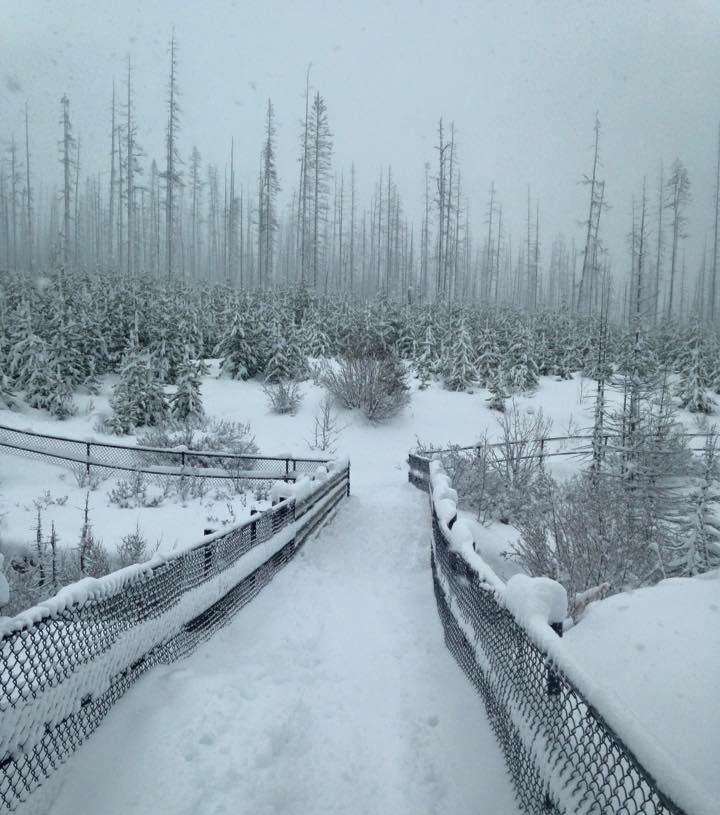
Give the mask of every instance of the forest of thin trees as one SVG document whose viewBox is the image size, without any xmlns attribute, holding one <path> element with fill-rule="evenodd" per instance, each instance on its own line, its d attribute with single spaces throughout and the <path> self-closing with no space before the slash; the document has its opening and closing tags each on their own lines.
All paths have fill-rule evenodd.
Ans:
<svg viewBox="0 0 720 815">
<path fill-rule="evenodd" d="M 720 137 L 713 200 L 707 202 L 714 227 L 705 239 L 700 268 L 686 267 L 691 180 L 679 158 L 640 189 L 628 222 L 628 256 L 611 260 L 603 243 L 603 221 L 609 202 L 602 170 L 602 128 L 598 117 L 594 124 L 594 144 L 582 182 L 587 192 L 587 208 L 567 230 L 578 238 L 543 237 L 541 205 L 528 187 L 521 229 L 511 230 L 496 182 L 491 183 L 486 202 L 470 203 L 464 188 L 461 144 L 455 124 L 438 118 L 434 150 L 424 167 L 424 194 L 419 225 L 408 217 L 390 164 L 380 170 L 369 202 L 358 201 L 356 166 L 336 167 L 333 161 L 332 111 L 321 92 L 312 88 L 310 67 L 305 78 L 304 109 L 297 132 L 283 135 L 297 140 L 298 174 L 292 178 L 278 178 L 276 156 L 278 132 L 274 104 L 267 100 L 263 139 L 255 156 L 239 156 L 230 137 L 225 164 L 205 163 L 200 146 L 184 144 L 180 52 L 174 34 L 170 40 L 164 116 L 164 156 L 149 157 L 142 148 L 143 123 L 135 117 L 135 75 L 129 55 L 121 79 L 109 89 L 108 152 L 105 166 L 89 167 L 83 158 L 81 134 L 73 127 L 74 101 L 63 94 L 58 101 L 58 173 L 54 179 L 34 177 L 28 101 L 23 134 L 3 134 L 0 162 L 0 270 L 30 274 L 71 269 L 186 284 L 201 280 L 248 289 L 303 285 L 324 293 L 342 292 L 363 299 L 380 293 L 399 302 L 474 301 L 486 306 L 511 306 L 531 310 L 556 307 L 597 315 L 606 296 L 611 320 L 630 324 L 639 304 L 645 321 L 655 324 L 664 319 L 715 321 L 720 309 L 718 274 L 720 203 Z M 241 172 L 257 166 L 256 182 L 249 186 L 240 183 Z"/>
</svg>

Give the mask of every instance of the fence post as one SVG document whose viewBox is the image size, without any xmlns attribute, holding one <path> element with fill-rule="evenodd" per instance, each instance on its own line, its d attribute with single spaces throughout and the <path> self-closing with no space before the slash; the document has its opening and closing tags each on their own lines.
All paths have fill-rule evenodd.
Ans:
<svg viewBox="0 0 720 815">
<path fill-rule="evenodd" d="M 285 479 L 284 479 L 286 482 L 289 481 L 289 465 L 290 461 L 287 457 L 285 460 Z"/>
<path fill-rule="evenodd" d="M 86 446 L 86 455 L 87 459 L 86 464 L 86 472 L 89 476 L 91 466 L 90 462 L 91 450 L 91 443 L 87 441 Z"/>
<path fill-rule="evenodd" d="M 348 460 L 347 473 L 347 484 L 346 497 L 350 497 L 350 464 Z"/>
<path fill-rule="evenodd" d="M 257 536 L 257 531 L 256 522 L 252 522 L 250 525 L 250 542 L 251 548 L 255 544 Z M 252 516 L 258 514 L 259 510 L 253 508 L 250 512 Z"/>
<path fill-rule="evenodd" d="M 543 462 L 544 450 L 545 437 L 541 437 L 540 442 L 540 449 L 539 462 L 541 466 Z"/>
<path fill-rule="evenodd" d="M 185 466 L 185 451 L 181 451 L 181 466 L 184 470 Z"/>
<path fill-rule="evenodd" d="M 547 683 L 547 692 L 549 696 L 556 696 L 560 694 L 561 688 L 560 677 L 551 665 L 548 666 Z M 563 634 L 563 622 L 556 622 L 554 623 L 550 623 L 550 626 L 555 633 L 561 638 Z"/>
</svg>

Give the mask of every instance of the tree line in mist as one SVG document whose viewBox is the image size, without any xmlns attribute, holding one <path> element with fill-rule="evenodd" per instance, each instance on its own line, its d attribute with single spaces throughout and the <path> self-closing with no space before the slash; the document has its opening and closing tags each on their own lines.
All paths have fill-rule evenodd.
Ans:
<svg viewBox="0 0 720 815">
<path fill-rule="evenodd" d="M 15 273 L 77 270 L 185 283 L 208 281 L 249 289 L 302 284 L 324 293 L 345 292 L 364 298 L 380 293 L 402 302 L 463 300 L 535 310 L 543 306 L 587 313 L 608 312 L 614 320 L 632 321 L 640 311 L 645 321 L 697 318 L 713 323 L 720 308 L 718 285 L 718 233 L 720 202 L 720 140 L 715 178 L 713 230 L 706 238 L 700 268 L 688 269 L 685 261 L 691 181 L 680 159 L 660 171 L 652 192 L 644 181 L 628 218 L 628 256 L 611 260 L 603 243 L 603 219 L 609 204 L 602 172 L 600 121 L 596 117 L 594 146 L 582 182 L 587 190 L 587 210 L 577 216 L 582 229 L 576 242 L 561 235 L 542 241 L 541 206 L 528 189 L 522 228 L 513 233 L 494 181 L 480 206 L 470 203 L 464 189 L 460 146 L 454 123 L 438 122 L 433 155 L 424 168 L 424 192 L 419 225 L 407 217 L 391 165 L 381 170 L 368 203 L 358 201 L 356 169 L 333 166 L 333 139 L 327 102 L 319 91 L 312 92 L 308 68 L 298 139 L 298 170 L 294 178 L 279 179 L 276 162 L 277 128 L 272 100 L 267 102 L 263 139 L 256 156 L 238 156 L 231 138 L 225 164 L 205 162 L 199 147 L 183 145 L 179 46 L 171 37 L 166 97 L 164 155 L 150 158 L 142 148 L 142 124 L 135 115 L 135 77 L 129 56 L 122 81 L 113 84 L 110 96 L 108 156 L 104 167 L 86 166 L 80 137 L 73 125 L 73 101 L 63 94 L 58 106 L 58 175 L 52 179 L 35 180 L 27 103 L 23 134 L 6 134 L 0 162 L 0 267 Z M 240 184 L 239 165 L 257 167 L 256 182 L 250 187 Z"/>
</svg>

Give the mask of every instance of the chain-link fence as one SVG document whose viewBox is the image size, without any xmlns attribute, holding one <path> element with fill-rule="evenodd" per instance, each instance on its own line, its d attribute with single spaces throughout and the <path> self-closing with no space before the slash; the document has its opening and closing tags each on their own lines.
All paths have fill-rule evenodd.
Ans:
<svg viewBox="0 0 720 815">
<path fill-rule="evenodd" d="M 330 465 L 329 473 L 319 471 L 316 488 L 300 501 L 290 498 L 228 531 L 210 535 L 194 548 L 165 560 L 160 558 L 119 571 L 98 580 L 87 579 L 66 588 L 45 603 L 0 624 L 0 811 L 12 811 L 31 796 L 34 804 L 43 791 L 35 791 L 95 729 L 112 706 L 139 677 L 156 663 L 168 663 L 185 655 L 225 624 L 271 580 L 349 491 L 350 467 Z"/>
<path fill-rule="evenodd" d="M 481 477 L 477 473 L 487 467 L 502 469 L 504 465 L 523 466 L 522 462 L 534 462 L 540 465 L 555 458 L 568 458 L 587 459 L 593 455 L 593 435 L 572 435 L 505 441 L 472 445 L 421 449 L 408 454 L 409 471 L 408 480 L 421 489 L 428 490 L 429 478 L 429 465 L 431 460 L 440 460 L 458 491 L 466 494 L 465 481 L 472 485 Z M 705 443 L 713 434 L 699 432 L 678 434 L 676 438 L 681 439 L 690 453 L 702 453 L 705 449 Z M 611 435 L 603 435 L 598 442 L 602 445 L 602 455 L 621 450 L 619 438 Z"/>
<path fill-rule="evenodd" d="M 491 584 L 453 547 L 450 530 L 456 518 L 441 522 L 431 498 L 433 540 L 431 562 L 435 594 L 447 647 L 483 698 L 492 728 L 504 752 L 521 808 L 532 815 L 555 813 L 559 815 L 682 815 L 685 811 L 672 801 L 623 740 L 564 670 L 556 649 L 544 647 L 511 615 L 497 586 Z M 547 635 L 560 644 L 561 625 L 547 626 Z M 419 487 L 428 489 L 427 481 L 420 479 Z"/>
<path fill-rule="evenodd" d="M 124 445 L 106 442 L 85 441 L 21 430 L 0 424 L 0 447 L 19 455 L 36 459 L 51 460 L 71 467 L 80 475 L 93 473 L 100 477 L 106 477 L 115 472 L 139 472 L 155 480 L 161 481 L 200 478 L 208 484 L 217 484 L 240 491 L 246 486 L 264 482 L 265 487 L 275 480 L 293 481 L 302 475 L 314 472 L 318 465 L 326 463 L 327 459 L 269 456 L 241 453 L 192 451 Z"/>
</svg>

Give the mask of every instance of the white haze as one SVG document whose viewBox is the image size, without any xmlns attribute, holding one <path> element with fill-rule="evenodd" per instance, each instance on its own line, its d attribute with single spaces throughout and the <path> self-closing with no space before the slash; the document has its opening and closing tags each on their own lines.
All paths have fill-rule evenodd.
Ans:
<svg viewBox="0 0 720 815">
<path fill-rule="evenodd" d="M 696 0 L 538 0 L 534 2 L 337 0 L 179 3 L 167 0 L 122 3 L 99 0 L 0 0 L 0 136 L 23 137 L 23 107 L 29 100 L 34 184 L 47 191 L 61 180 L 56 148 L 61 95 L 68 93 L 75 132 L 81 139 L 82 173 L 104 171 L 109 164 L 110 97 L 113 77 L 122 95 L 128 53 L 134 65 L 138 137 L 149 158 L 162 160 L 169 39 L 174 25 L 179 47 L 179 80 L 182 97 L 181 153 L 186 157 L 195 143 L 206 161 L 226 164 L 232 135 L 242 179 L 253 186 L 258 166 L 266 99 L 272 98 L 278 118 L 279 173 L 284 197 L 296 186 L 299 121 L 302 115 L 306 66 L 312 62 L 311 85 L 326 97 L 334 143 L 334 168 L 338 173 L 356 161 L 361 199 L 367 201 L 381 167 L 391 164 L 407 214 L 420 221 L 424 162 L 434 163 L 438 116 L 456 123 L 463 187 L 469 199 L 476 237 L 481 230 L 490 182 L 494 180 L 516 244 L 524 232 L 527 186 L 540 204 L 542 245 L 545 253 L 557 231 L 582 241 L 577 221 L 586 216 L 587 191 L 576 182 L 590 169 L 593 119 L 598 110 L 603 128 L 601 148 L 610 209 L 602 229 L 617 271 L 627 268 L 625 236 L 629 230 L 631 201 L 646 174 L 652 197 L 661 160 L 668 166 L 678 155 L 687 165 L 692 185 L 688 250 L 689 269 L 696 269 L 705 235 L 711 225 L 717 127 L 720 116 L 720 2 Z"/>
</svg>

